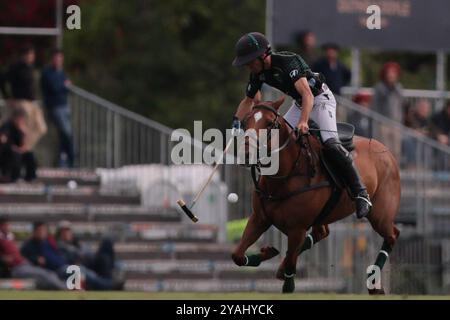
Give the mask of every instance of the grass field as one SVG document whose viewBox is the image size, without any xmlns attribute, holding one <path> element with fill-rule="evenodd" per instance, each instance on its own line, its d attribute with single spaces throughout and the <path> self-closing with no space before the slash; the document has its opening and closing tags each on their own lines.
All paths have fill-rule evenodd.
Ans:
<svg viewBox="0 0 450 320">
<path fill-rule="evenodd" d="M 395 295 L 376 296 L 349 294 L 338 294 L 316 293 L 312 294 L 306 293 L 297 293 L 288 295 L 265 293 L 157 293 L 135 292 L 82 292 L 75 291 L 71 292 L 43 291 L 22 291 L 0 290 L 0 300 L 10 299 L 39 300 L 118 300 L 126 299 L 131 300 L 231 300 L 240 300 L 244 299 L 255 300 L 347 300 L 432 300 L 450 300 L 450 295 L 443 296 L 429 295 L 413 295 L 409 296 Z"/>
</svg>

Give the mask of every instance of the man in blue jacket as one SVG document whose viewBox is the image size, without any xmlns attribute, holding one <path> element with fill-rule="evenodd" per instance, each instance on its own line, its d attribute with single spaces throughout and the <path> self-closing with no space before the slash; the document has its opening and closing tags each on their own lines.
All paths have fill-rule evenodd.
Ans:
<svg viewBox="0 0 450 320">
<path fill-rule="evenodd" d="M 60 50 L 53 50 L 51 64 L 47 67 L 43 69 L 41 79 L 41 84 L 44 102 L 49 111 L 50 116 L 55 124 L 60 136 L 60 150 L 59 154 L 60 158 L 60 164 L 63 166 L 73 167 L 74 154 L 70 110 L 67 98 L 68 91 L 68 87 L 71 83 L 67 78 L 63 70 L 64 58 L 64 53 Z M 67 159 L 64 161 L 64 157 Z"/>
</svg>

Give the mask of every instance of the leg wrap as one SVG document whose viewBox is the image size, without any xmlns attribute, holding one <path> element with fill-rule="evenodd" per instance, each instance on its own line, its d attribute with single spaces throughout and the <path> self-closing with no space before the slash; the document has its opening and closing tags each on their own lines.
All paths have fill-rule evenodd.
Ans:
<svg viewBox="0 0 450 320">
<path fill-rule="evenodd" d="M 255 254 L 251 255 L 246 255 L 246 262 L 245 266 L 249 266 L 256 267 L 260 265 L 261 261 L 261 255 L 259 254 Z"/>
<path fill-rule="evenodd" d="M 377 256 L 375 264 L 377 266 L 382 270 L 387 260 L 389 255 L 392 250 L 392 247 L 385 241 L 383 244 L 381 249 L 378 255 Z"/>
<path fill-rule="evenodd" d="M 314 240 L 312 234 L 308 234 L 300 250 L 300 254 L 301 253 L 312 248 L 314 244 Z"/>
</svg>

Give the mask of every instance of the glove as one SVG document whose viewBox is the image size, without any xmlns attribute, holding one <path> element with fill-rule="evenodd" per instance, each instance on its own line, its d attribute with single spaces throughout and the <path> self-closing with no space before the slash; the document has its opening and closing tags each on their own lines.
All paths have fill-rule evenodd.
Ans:
<svg viewBox="0 0 450 320">
<path fill-rule="evenodd" d="M 238 136 L 244 133 L 242 127 L 241 121 L 235 116 L 234 115 L 233 120 L 231 134 L 233 136 Z"/>
</svg>

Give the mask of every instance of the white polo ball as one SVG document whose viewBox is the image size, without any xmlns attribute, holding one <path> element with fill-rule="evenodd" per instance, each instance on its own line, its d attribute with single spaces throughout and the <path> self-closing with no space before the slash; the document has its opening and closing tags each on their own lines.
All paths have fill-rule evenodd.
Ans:
<svg viewBox="0 0 450 320">
<path fill-rule="evenodd" d="M 76 181 L 72 180 L 68 181 L 67 185 L 70 190 L 73 190 L 77 188 L 77 186 L 78 186 Z"/>
<path fill-rule="evenodd" d="M 236 203 L 238 200 L 238 195 L 235 193 L 230 193 L 227 198 L 230 203 Z"/>
</svg>

